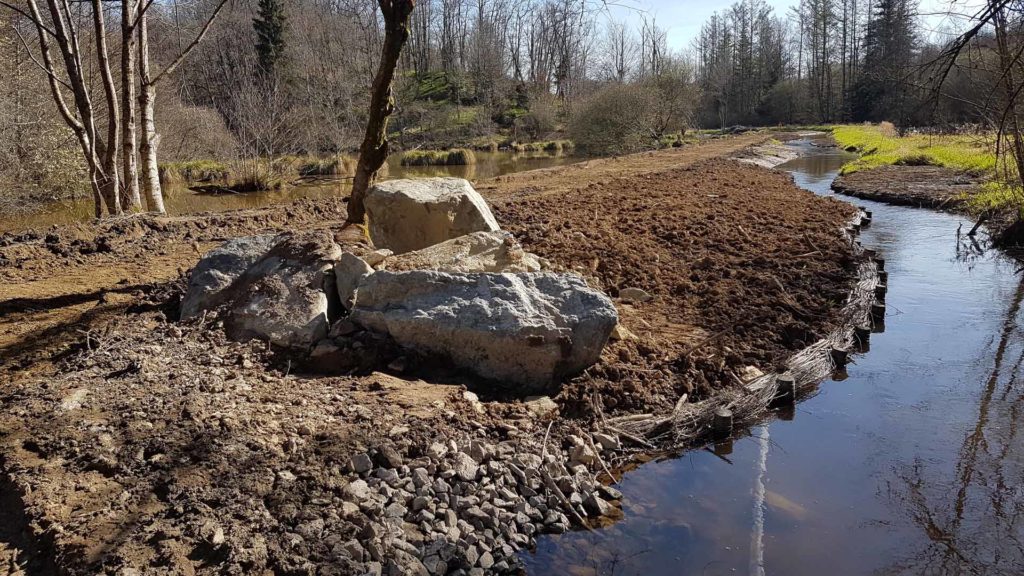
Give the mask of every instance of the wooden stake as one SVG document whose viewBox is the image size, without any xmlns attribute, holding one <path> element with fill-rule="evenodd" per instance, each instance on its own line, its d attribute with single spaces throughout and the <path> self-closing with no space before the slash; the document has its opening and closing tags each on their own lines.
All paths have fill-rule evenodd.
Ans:
<svg viewBox="0 0 1024 576">
<path fill-rule="evenodd" d="M 712 430 L 715 437 L 721 439 L 731 436 L 733 427 L 733 413 L 727 408 L 723 407 L 716 410 L 713 417 Z"/>
</svg>

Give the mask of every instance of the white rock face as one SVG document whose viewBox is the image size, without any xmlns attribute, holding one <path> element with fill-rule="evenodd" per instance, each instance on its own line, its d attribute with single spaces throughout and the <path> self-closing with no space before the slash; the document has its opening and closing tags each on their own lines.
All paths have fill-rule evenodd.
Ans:
<svg viewBox="0 0 1024 576">
<path fill-rule="evenodd" d="M 330 234 L 324 230 L 286 235 L 268 252 L 245 271 L 224 293 L 223 298 L 229 309 L 225 319 L 225 327 L 232 338 L 241 340 L 255 338 L 268 341 L 275 346 L 297 349 L 307 349 L 327 335 L 329 324 L 329 303 L 328 294 L 336 292 L 332 276 L 327 273 L 343 253 Z"/>
<path fill-rule="evenodd" d="M 208 309 L 216 307 L 219 293 L 227 287 L 258 259 L 271 249 L 275 242 L 275 235 L 261 235 L 235 238 L 210 251 L 201 258 L 190 275 L 188 290 L 181 303 L 181 319 L 186 320 L 195 316 Z"/>
<path fill-rule="evenodd" d="M 344 252 L 334 268 L 337 292 L 343 307 L 348 310 L 354 304 L 356 288 L 363 277 L 374 272 L 373 268 L 363 259 L 349 252 Z"/>
<path fill-rule="evenodd" d="M 475 272 L 538 272 L 542 268 L 540 260 L 536 255 L 524 251 L 522 247 L 508 231 L 489 231 L 487 232 L 475 232 L 415 251 L 386 258 L 381 264 L 381 268 L 394 271 L 425 270 L 466 273 Z"/>
<path fill-rule="evenodd" d="M 496 231 L 500 229 L 485 201 L 466 180 L 457 178 L 425 178 L 386 181 L 371 187 L 365 199 L 365 206 L 369 222 L 369 233 L 376 247 L 389 249 L 397 254 L 417 250 L 474 232 L 483 231 Z"/>
<path fill-rule="evenodd" d="M 423 353 L 445 357 L 457 366 L 489 379 L 518 386 L 525 390 L 545 389 L 596 362 L 617 320 L 616 308 L 605 295 L 588 287 L 582 278 L 574 275 L 545 273 L 489 273 L 455 274 L 432 271 L 379 271 L 363 279 L 359 286 L 351 320 L 371 330 L 389 334 L 399 345 Z"/>
</svg>

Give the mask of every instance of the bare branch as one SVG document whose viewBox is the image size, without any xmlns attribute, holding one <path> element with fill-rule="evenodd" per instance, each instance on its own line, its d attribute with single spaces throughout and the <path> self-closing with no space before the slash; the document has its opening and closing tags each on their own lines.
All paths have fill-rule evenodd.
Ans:
<svg viewBox="0 0 1024 576">
<path fill-rule="evenodd" d="M 198 34 L 193 40 L 177 57 L 174 61 L 155 76 L 150 82 L 152 85 L 158 83 L 162 78 L 171 73 L 181 64 L 188 55 L 203 39 L 211 27 L 218 14 L 226 4 L 228 0 L 221 0 Z"/>
</svg>

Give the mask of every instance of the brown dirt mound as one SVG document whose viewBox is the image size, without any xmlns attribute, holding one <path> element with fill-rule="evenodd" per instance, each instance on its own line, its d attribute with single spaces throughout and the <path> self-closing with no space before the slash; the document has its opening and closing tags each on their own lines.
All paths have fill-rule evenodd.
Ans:
<svg viewBox="0 0 1024 576">
<path fill-rule="evenodd" d="M 682 392 L 701 399 L 719 387 L 736 384 L 735 373 L 748 364 L 770 369 L 793 352 L 818 339 L 830 326 L 830 316 L 847 298 L 853 262 L 838 230 L 852 215 L 852 206 L 795 188 L 789 175 L 732 162 L 709 161 L 687 168 L 587 185 L 560 197 L 544 196 L 495 204 L 497 216 L 530 250 L 560 265 L 592 277 L 599 287 L 615 297 L 623 288 L 641 288 L 655 297 L 650 303 L 620 304 L 622 323 L 640 339 L 610 346 L 602 363 L 564 388 L 562 398 L 579 409 L 590 409 L 596 392 L 605 409 L 647 410 L 672 405 Z"/>
</svg>

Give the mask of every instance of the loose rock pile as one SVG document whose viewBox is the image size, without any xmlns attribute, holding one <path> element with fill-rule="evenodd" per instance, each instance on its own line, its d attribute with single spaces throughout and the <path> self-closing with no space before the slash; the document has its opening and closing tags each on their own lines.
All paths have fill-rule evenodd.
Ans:
<svg viewBox="0 0 1024 576">
<path fill-rule="evenodd" d="M 371 188 L 366 199 L 372 242 L 344 240 L 325 230 L 291 233 L 272 238 L 259 236 L 232 240 L 204 257 L 194 270 L 182 308 L 185 319 L 223 306 L 228 334 L 237 339 L 258 338 L 284 349 L 310 354 L 316 365 L 341 371 L 370 367 L 379 357 L 362 350 L 369 344 L 408 350 L 424 356 L 441 358 L 475 375 L 529 392 L 543 390 L 595 363 L 618 321 L 613 302 L 575 275 L 541 272 L 545 263 L 523 249 L 510 234 L 501 231 L 483 198 L 465 180 L 450 178 L 389 181 Z"/>
<path fill-rule="evenodd" d="M 612 503 L 622 497 L 616 489 L 597 482 L 587 465 L 599 462 L 598 452 L 605 444 L 618 446 L 618 439 L 604 434 L 590 438 L 572 437 L 568 454 L 552 453 L 508 441 L 495 444 L 474 440 L 431 443 L 420 458 L 407 459 L 389 446 L 353 455 L 348 466 L 353 478 L 342 490 L 342 515 L 359 528 L 359 538 L 338 544 L 342 555 L 361 563 L 368 574 L 467 574 L 506 573 L 516 570 L 516 552 L 533 545 L 536 534 L 562 532 L 589 519 L 618 513 Z"/>
</svg>

